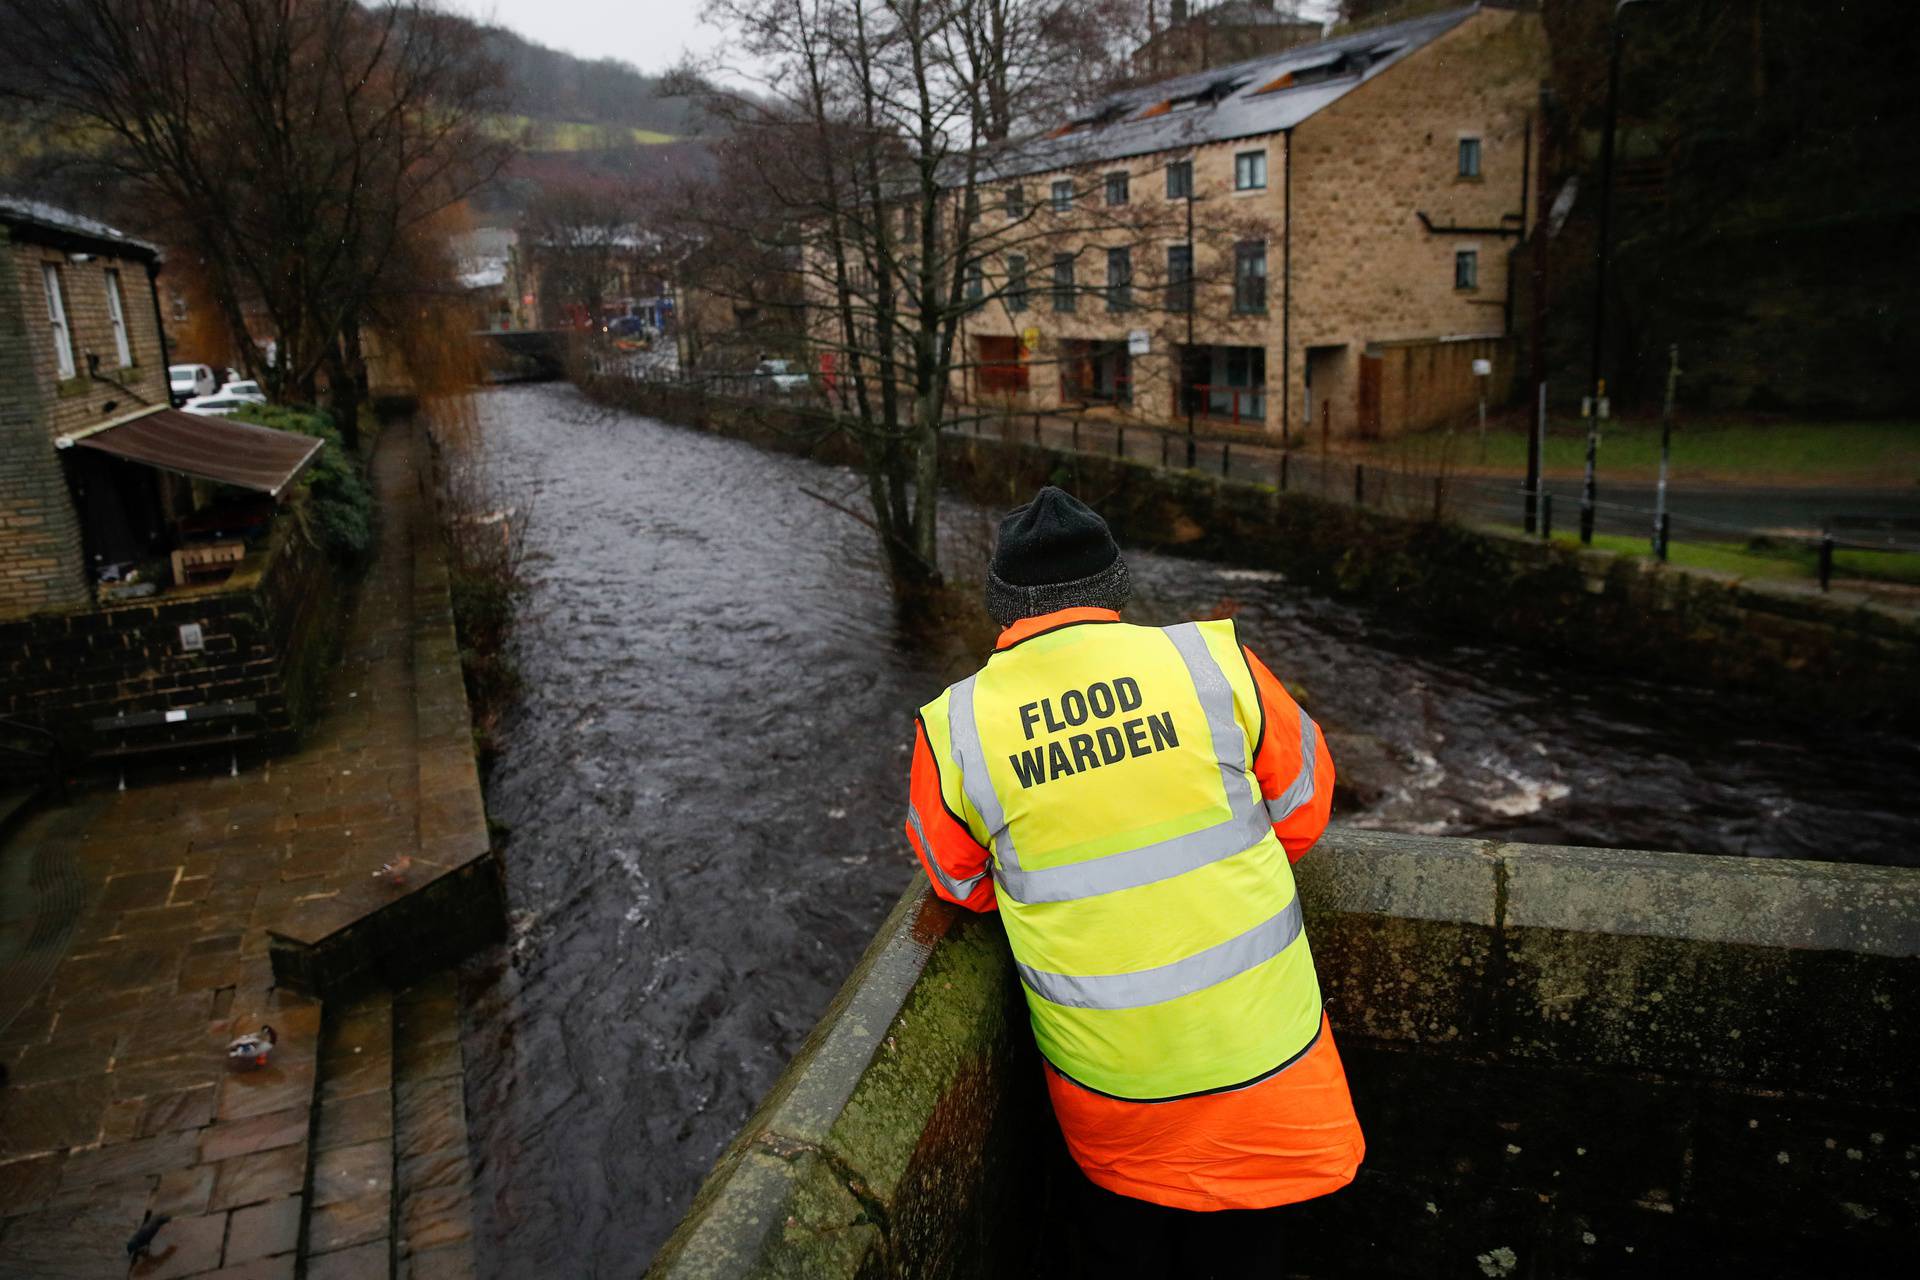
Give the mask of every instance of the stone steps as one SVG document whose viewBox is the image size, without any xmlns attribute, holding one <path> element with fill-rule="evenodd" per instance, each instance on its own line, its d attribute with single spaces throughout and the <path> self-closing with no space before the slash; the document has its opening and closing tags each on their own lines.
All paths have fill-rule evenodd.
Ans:
<svg viewBox="0 0 1920 1280">
<path fill-rule="evenodd" d="M 460 1280 L 473 1275 L 471 1193 L 457 986 L 452 973 L 444 973 L 395 992 L 380 991 L 329 1006 L 320 1052 L 318 1105 L 308 1211 L 302 1246 L 305 1275 L 311 1280 L 381 1277 Z"/>
<path fill-rule="evenodd" d="M 353 1000 L 329 1003 L 320 1047 L 319 1082 L 310 1182 L 310 1206 L 300 1243 L 304 1274 L 312 1280 L 390 1276 L 393 1272 L 393 1195 L 394 999 L 383 989 Z"/>
<path fill-rule="evenodd" d="M 464 1064 L 459 1035 L 460 1015 L 457 980 L 452 972 L 443 972 L 405 989 L 395 997 L 395 1186 L 397 1194 L 396 1274 L 409 1280 L 466 1280 L 475 1274 L 473 1251 L 472 1177 L 464 1094 Z"/>
</svg>

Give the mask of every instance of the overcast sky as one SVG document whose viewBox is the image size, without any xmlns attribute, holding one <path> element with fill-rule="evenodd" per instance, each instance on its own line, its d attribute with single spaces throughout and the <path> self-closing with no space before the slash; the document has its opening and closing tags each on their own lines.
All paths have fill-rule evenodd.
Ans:
<svg viewBox="0 0 1920 1280">
<path fill-rule="evenodd" d="M 700 23 L 701 0 L 544 0 L 445 0 L 449 8 L 505 27 L 537 43 L 588 58 L 611 57 L 632 63 L 642 71 L 658 73 L 676 64 L 687 50 L 702 58 L 716 51 L 723 40 L 718 30 Z"/>
<path fill-rule="evenodd" d="M 703 61 L 722 51 L 725 39 L 721 31 L 700 21 L 704 0 L 444 0 L 449 8 L 505 27 L 533 41 L 587 58 L 615 58 L 631 63 L 643 71 L 657 73 L 676 65 L 687 51 Z M 1322 18 L 1334 7 L 1329 0 L 1308 0 L 1300 7 L 1310 16 Z"/>
</svg>

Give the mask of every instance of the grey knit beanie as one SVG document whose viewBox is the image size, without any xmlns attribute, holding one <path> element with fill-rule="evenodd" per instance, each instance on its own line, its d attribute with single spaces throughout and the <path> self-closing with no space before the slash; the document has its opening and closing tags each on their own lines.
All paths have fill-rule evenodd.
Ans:
<svg viewBox="0 0 1920 1280">
<path fill-rule="evenodd" d="M 1073 607 L 1122 608 L 1131 595 L 1130 574 L 1106 523 L 1096 512 L 1059 488 L 1048 486 L 1002 520 L 986 583 L 986 602 L 990 615 L 1003 627 L 1019 619 Z"/>
</svg>

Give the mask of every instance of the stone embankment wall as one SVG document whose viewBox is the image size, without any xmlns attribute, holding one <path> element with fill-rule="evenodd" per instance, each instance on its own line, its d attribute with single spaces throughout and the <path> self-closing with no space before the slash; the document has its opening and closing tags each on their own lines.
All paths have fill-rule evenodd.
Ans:
<svg viewBox="0 0 1920 1280">
<path fill-rule="evenodd" d="M 1294 1211 L 1287 1274 L 1391 1276 L 1675 1274 L 1710 1258 L 1719 1271 L 1755 1277 L 1894 1273 L 1920 1226 L 1920 1118 L 1911 1101 L 1911 1046 L 1920 1029 L 1920 872 L 1906 869 L 1516 845 L 1335 830 L 1298 867 L 1312 947 L 1370 1148 L 1356 1184 Z M 1017 1276 L 1061 1273 L 1075 1262 L 1062 1208 L 1072 1172 L 1050 1119 L 998 919 L 972 916 L 932 898 L 918 877 L 808 1043 L 724 1157 L 648 1273 L 657 1280 L 760 1276 Z"/>
<path fill-rule="evenodd" d="M 1920 612 L 1894 610 L 1793 585 L 1690 572 L 1622 556 L 1489 533 L 1442 521 L 1414 519 L 1256 485 L 1031 444 L 949 435 L 942 437 L 943 478 L 953 489 L 989 506 L 1017 505 L 1042 483 L 1060 483 L 1097 507 L 1128 543 L 1282 571 L 1311 590 L 1369 602 L 1455 634 L 1526 645 L 1552 656 L 1674 681 L 1715 685 L 1766 700 L 1772 710 L 1920 726 Z M 649 414 L 833 462 L 857 462 L 852 443 L 815 413 L 610 379 L 587 379 L 586 392 Z"/>
<path fill-rule="evenodd" d="M 309 716 L 324 680 L 331 633 L 324 620 L 336 611 L 343 585 L 332 563 L 289 519 L 282 519 L 267 549 L 253 553 L 225 583 L 204 588 L 175 589 L 150 599 L 63 612 L 50 612 L 0 623 L 0 715 L 39 723 L 76 745 L 90 738 L 90 719 L 118 713 L 192 707 L 220 701 L 254 700 L 274 737 L 289 741 Z M 183 649 L 181 627 L 198 624 L 205 647 L 196 652 Z"/>
</svg>

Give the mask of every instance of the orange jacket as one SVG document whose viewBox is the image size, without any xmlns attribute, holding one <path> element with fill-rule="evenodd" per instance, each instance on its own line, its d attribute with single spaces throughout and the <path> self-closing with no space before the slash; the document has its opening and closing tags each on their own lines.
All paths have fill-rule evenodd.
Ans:
<svg viewBox="0 0 1920 1280">
<path fill-rule="evenodd" d="M 1322 1033 L 1307 1052 L 1278 1072 L 1241 1088 L 1151 1103 L 1117 1098 L 1087 1089 L 1048 1067 L 1044 1075 L 1069 1150 L 1092 1182 L 1118 1193 L 1178 1208 L 1197 1210 L 1270 1207 L 1326 1194 L 1352 1181 L 1365 1148 L 1330 1027 L 1323 1023 Z M 996 909 L 989 854 L 943 805 L 936 763 L 919 720 L 909 788 L 928 843 L 923 846 L 909 823 L 906 834 L 937 893 L 977 912 Z M 1273 674 L 1250 650 L 1246 659 L 1261 697 L 1264 723 L 1253 766 L 1265 799 L 1280 796 L 1301 771 L 1300 709 Z M 1323 739 L 1315 729 L 1314 797 L 1273 828 L 1291 860 L 1297 862 L 1319 838 L 1328 821 L 1335 770 Z M 1020 620 L 1003 631 L 996 647 L 1003 648 L 1041 630 L 1081 621 L 1118 619 L 1113 610 L 1078 608 Z M 963 899 L 946 887 L 977 877 L 979 881 Z"/>
</svg>

